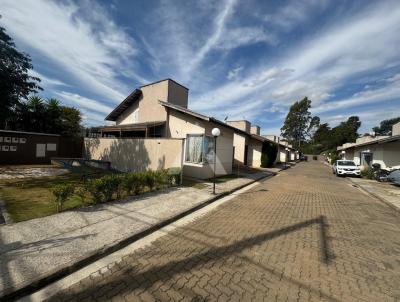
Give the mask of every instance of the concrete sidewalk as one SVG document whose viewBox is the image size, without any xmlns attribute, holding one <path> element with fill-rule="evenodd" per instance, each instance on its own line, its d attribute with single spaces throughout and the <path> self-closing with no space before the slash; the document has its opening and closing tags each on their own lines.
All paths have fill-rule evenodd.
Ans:
<svg viewBox="0 0 400 302">
<path fill-rule="evenodd" d="M 47 278 L 53 279 L 76 269 L 90 262 L 88 259 L 94 259 L 104 254 L 104 251 L 114 248 L 138 234 L 180 214 L 216 198 L 211 192 L 211 188 L 208 184 L 203 190 L 192 187 L 185 187 L 173 188 L 128 198 L 117 202 L 107 203 L 62 213 L 46 217 L 0 227 L 0 298 L 11 293 L 42 282 Z M 271 171 L 264 170 L 253 172 L 217 185 L 217 192 L 221 195 L 265 177 L 273 175 Z"/>
<path fill-rule="evenodd" d="M 369 193 L 387 204 L 396 210 L 400 211 L 400 187 L 390 183 L 386 182 L 378 182 L 374 180 L 363 179 L 359 178 L 349 178 L 350 180 L 361 188 Z"/>
</svg>

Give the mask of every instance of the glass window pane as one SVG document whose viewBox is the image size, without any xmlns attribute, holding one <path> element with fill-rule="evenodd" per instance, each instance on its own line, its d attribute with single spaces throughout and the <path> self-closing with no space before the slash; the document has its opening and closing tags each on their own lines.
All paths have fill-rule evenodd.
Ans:
<svg viewBox="0 0 400 302">
<path fill-rule="evenodd" d="M 203 150 L 203 136 L 198 136 L 188 135 L 186 145 L 186 160 L 187 162 L 200 163 L 202 162 Z"/>
<path fill-rule="evenodd" d="M 205 136 L 204 139 L 204 146 L 205 162 L 212 164 L 214 160 L 214 138 L 207 136 Z"/>
</svg>

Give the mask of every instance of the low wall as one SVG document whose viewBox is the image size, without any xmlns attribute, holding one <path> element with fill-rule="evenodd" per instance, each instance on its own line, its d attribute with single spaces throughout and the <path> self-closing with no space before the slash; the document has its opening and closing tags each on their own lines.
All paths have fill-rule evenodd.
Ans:
<svg viewBox="0 0 400 302">
<path fill-rule="evenodd" d="M 84 154 L 85 158 L 89 159 L 107 161 L 111 162 L 111 167 L 117 170 L 127 172 L 127 171 L 138 172 L 148 170 L 153 170 L 164 169 L 174 167 L 181 167 L 182 145 L 182 139 L 151 138 L 141 139 L 119 138 L 85 138 L 84 143 Z"/>
</svg>

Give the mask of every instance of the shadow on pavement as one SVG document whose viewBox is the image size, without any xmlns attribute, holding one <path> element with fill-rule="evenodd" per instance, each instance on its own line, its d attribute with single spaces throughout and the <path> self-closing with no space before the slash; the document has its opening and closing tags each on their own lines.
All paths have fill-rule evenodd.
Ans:
<svg viewBox="0 0 400 302">
<path fill-rule="evenodd" d="M 202 266 L 210 262 L 215 262 L 225 257 L 232 255 L 239 257 L 247 262 L 296 285 L 318 294 L 324 298 L 335 300 L 334 298 L 320 291 L 289 277 L 282 277 L 283 273 L 255 262 L 251 259 L 238 253 L 254 246 L 283 235 L 291 233 L 303 228 L 316 224 L 320 226 L 321 255 L 320 260 L 328 266 L 334 258 L 334 254 L 330 249 L 327 234 L 328 225 L 325 216 L 321 216 L 272 231 L 249 238 L 244 239 L 233 243 L 221 246 L 210 246 L 200 240 L 200 242 L 209 248 L 206 252 L 198 254 L 179 260 L 169 262 L 163 265 L 152 267 L 143 272 L 135 272 L 134 268 L 130 268 L 110 281 L 106 283 L 107 288 L 111 289 L 118 286 L 122 283 L 126 284 L 127 280 L 143 280 L 143 282 L 137 283 L 138 282 L 130 283 L 118 293 L 123 294 L 126 290 L 145 289 L 149 288 L 158 281 L 166 282 L 177 274 L 187 272 Z M 78 292 L 68 293 L 61 293 L 62 297 L 67 300 L 76 295 L 89 295 L 97 292 L 105 285 L 100 282 L 95 285 Z M 198 241 L 190 238 L 184 238 L 189 240 Z"/>
</svg>

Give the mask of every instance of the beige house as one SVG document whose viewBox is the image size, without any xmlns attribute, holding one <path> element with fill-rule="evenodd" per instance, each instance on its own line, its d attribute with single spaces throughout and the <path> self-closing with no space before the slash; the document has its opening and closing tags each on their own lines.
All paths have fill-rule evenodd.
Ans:
<svg viewBox="0 0 400 302">
<path fill-rule="evenodd" d="M 353 143 L 347 143 L 337 148 L 343 159 L 353 160 L 358 165 L 365 167 L 370 166 L 375 163 L 380 164 L 382 168 L 388 168 L 395 167 L 400 168 L 400 122 L 392 126 L 392 136 L 364 136 L 359 138 Z"/>
<path fill-rule="evenodd" d="M 267 139 L 260 136 L 260 127 L 256 125 L 251 125 L 250 121 L 244 120 L 237 120 L 235 121 L 226 121 L 227 124 L 235 128 L 236 128 L 234 135 L 233 145 L 234 147 L 234 162 L 239 165 L 246 165 L 254 167 L 261 167 L 261 155 L 262 143 Z"/>
<path fill-rule="evenodd" d="M 214 118 L 197 113 L 188 109 L 188 89 L 171 79 L 167 79 L 142 86 L 134 91 L 105 118 L 109 121 L 115 121 L 115 125 L 98 127 L 91 130 L 90 137 L 117 139 L 131 138 L 143 140 L 156 138 L 171 139 L 181 139 L 183 143 L 182 161 L 184 175 L 198 178 L 209 178 L 213 176 L 214 156 L 214 138 L 211 133 L 212 129 L 216 127 L 220 129 L 221 133 L 217 139 L 216 152 L 216 175 L 232 174 L 234 132 L 238 129 Z M 176 161 L 176 149 L 171 149 L 174 154 L 169 154 L 170 150 L 166 148 L 161 151 L 165 152 L 164 157 Z M 104 151 L 94 150 L 92 154 L 99 154 L 92 159 L 100 159 Z M 127 149 L 124 153 L 130 153 Z"/>
<path fill-rule="evenodd" d="M 295 150 L 291 144 L 290 144 L 284 139 L 278 136 L 274 135 L 265 135 L 265 137 L 271 141 L 276 143 L 278 146 L 278 153 L 276 161 L 283 162 L 281 163 L 286 162 L 295 161 L 299 159 L 299 155 L 298 151 Z"/>
</svg>

